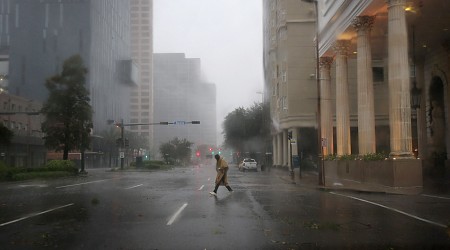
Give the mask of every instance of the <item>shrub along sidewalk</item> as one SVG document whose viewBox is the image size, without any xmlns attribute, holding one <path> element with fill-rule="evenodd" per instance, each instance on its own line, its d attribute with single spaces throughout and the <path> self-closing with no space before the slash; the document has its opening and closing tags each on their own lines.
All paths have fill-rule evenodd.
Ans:
<svg viewBox="0 0 450 250">
<path fill-rule="evenodd" d="M 32 179 L 41 178 L 53 178 L 69 176 L 74 176 L 78 175 L 78 169 L 75 164 L 75 163 L 69 160 L 53 160 L 48 162 L 45 166 L 41 167 L 33 168 L 26 168 L 8 167 L 2 162 L 0 162 L 0 181 L 15 181 Z"/>
</svg>

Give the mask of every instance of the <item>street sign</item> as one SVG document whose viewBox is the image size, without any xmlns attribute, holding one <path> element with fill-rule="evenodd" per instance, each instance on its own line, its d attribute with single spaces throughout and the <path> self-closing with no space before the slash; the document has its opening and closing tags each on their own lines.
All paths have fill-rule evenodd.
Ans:
<svg viewBox="0 0 450 250">
<path fill-rule="evenodd" d="M 296 144 L 296 140 L 292 139 L 290 141 L 291 144 Z"/>
<path fill-rule="evenodd" d="M 121 159 L 125 158 L 125 156 L 124 152 L 120 152 L 120 157 Z"/>
<path fill-rule="evenodd" d="M 184 125 L 187 123 L 184 121 L 175 121 L 174 124 L 179 125 Z"/>
<path fill-rule="evenodd" d="M 328 143 L 327 140 L 327 138 L 321 138 L 321 141 L 322 147 L 326 147 Z"/>
</svg>

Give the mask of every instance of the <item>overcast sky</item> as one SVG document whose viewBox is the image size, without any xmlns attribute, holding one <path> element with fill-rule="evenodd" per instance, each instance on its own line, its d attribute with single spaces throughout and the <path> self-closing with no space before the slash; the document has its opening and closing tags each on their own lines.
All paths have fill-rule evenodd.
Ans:
<svg viewBox="0 0 450 250">
<path fill-rule="evenodd" d="M 217 88 L 217 116 L 219 137 L 217 143 L 222 143 L 222 123 L 225 116 L 230 112 L 239 107 L 248 108 L 256 102 L 261 102 L 262 96 L 256 92 L 263 91 L 262 40 L 262 0 L 154 0 L 154 53 L 185 53 L 187 58 L 200 58 L 204 75 L 207 82 L 215 83 Z"/>
</svg>

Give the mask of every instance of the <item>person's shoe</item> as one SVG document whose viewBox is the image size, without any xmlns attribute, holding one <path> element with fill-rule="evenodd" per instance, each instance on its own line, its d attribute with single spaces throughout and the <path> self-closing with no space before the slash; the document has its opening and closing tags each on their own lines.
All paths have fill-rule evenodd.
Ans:
<svg viewBox="0 0 450 250">
<path fill-rule="evenodd" d="M 211 195 L 217 196 L 217 193 L 215 192 L 210 192 Z"/>
</svg>

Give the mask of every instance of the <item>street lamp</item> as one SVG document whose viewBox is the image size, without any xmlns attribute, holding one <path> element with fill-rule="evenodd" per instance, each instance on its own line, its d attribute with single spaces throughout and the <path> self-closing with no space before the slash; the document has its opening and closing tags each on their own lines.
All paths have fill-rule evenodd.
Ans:
<svg viewBox="0 0 450 250">
<path fill-rule="evenodd" d="M 411 90 L 411 108 L 415 110 L 419 108 L 420 108 L 421 94 L 422 90 L 416 87 L 416 74 L 415 55 L 415 36 L 414 25 L 412 28 L 412 43 L 413 63 L 413 87 Z"/>
<path fill-rule="evenodd" d="M 320 83 L 319 72 L 319 34 L 318 21 L 319 17 L 318 12 L 318 0 L 300 0 L 309 3 L 314 3 L 315 11 L 315 29 L 316 35 L 315 39 L 316 53 L 316 74 L 317 96 L 317 129 L 318 137 L 317 135 L 318 153 L 319 179 L 318 182 L 319 185 L 325 185 L 325 178 L 323 160 L 322 134 L 321 133 L 321 110 L 320 112 L 321 107 L 320 103 L 321 95 Z"/>
</svg>

